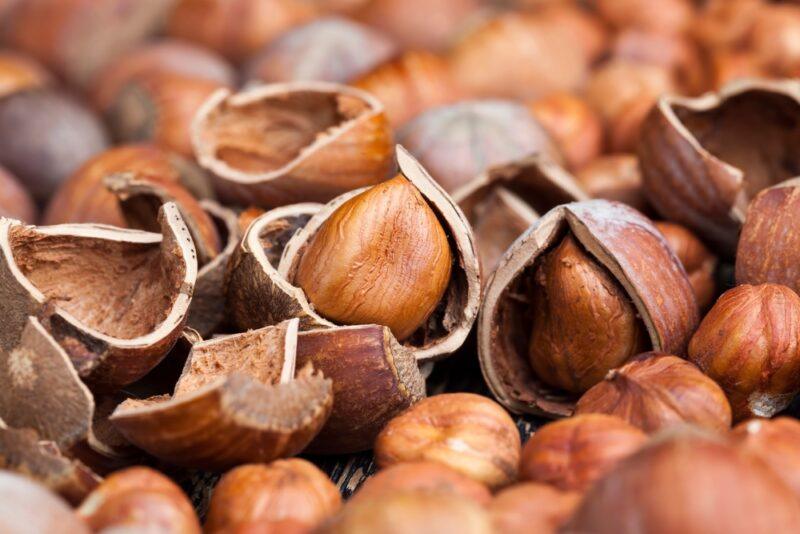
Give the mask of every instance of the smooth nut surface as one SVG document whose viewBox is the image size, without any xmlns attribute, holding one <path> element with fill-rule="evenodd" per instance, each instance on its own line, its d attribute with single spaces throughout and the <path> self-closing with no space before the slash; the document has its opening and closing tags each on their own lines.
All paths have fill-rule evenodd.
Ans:
<svg viewBox="0 0 800 534">
<path fill-rule="evenodd" d="M 506 485 L 516 479 L 521 447 L 519 433 L 513 421 L 503 408 L 490 399 L 470 393 L 448 393 L 426 398 L 388 423 L 377 439 L 375 445 L 375 457 L 379 467 L 386 467 L 397 463 L 421 460 L 427 460 L 439 462 L 493 488 Z"/>
<path fill-rule="evenodd" d="M 730 434 L 734 444 L 739 450 L 758 459 L 771 468 L 774 473 L 786 483 L 796 495 L 800 495 L 800 422 L 794 418 L 786 417 L 779 417 L 771 420 L 759 419 L 746 420 L 735 427 Z"/>
<path fill-rule="evenodd" d="M 580 501 L 580 496 L 579 492 L 561 491 L 544 484 L 528 482 L 515 485 L 498 492 L 488 507 L 492 522 L 496 530 L 505 534 L 522 534 L 534 532 L 538 534 L 555 534 L 558 530 L 571 516 Z"/>
<path fill-rule="evenodd" d="M 713 302 L 716 295 L 716 283 L 714 277 L 718 261 L 716 256 L 689 230 L 681 225 L 669 222 L 656 222 L 655 225 L 663 235 L 685 269 L 700 309 L 705 310 L 709 308 Z"/>
</svg>

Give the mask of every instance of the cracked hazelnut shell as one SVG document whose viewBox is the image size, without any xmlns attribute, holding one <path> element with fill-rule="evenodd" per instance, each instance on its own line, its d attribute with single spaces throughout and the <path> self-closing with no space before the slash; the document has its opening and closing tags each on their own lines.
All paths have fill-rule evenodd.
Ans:
<svg viewBox="0 0 800 534">
<path fill-rule="evenodd" d="M 285 459 L 266 464 L 254 464 L 239 466 L 224 475 L 214 489 L 203 530 L 208 534 L 238 532 L 237 528 L 249 524 L 273 524 L 280 521 L 295 520 L 312 529 L 339 511 L 342 501 L 339 491 L 324 472 L 308 461 L 297 458 Z"/>
<path fill-rule="evenodd" d="M 778 417 L 772 420 L 758 419 L 753 419 L 745 421 L 734 427 L 730 435 L 733 443 L 739 450 L 765 463 L 796 495 L 800 495 L 800 434 L 800 422 L 793 418 L 787 417 Z"/>
<path fill-rule="evenodd" d="M 651 348 L 683 353 L 699 318 L 696 302 L 684 270 L 660 233 L 646 217 L 623 204 L 601 200 L 593 200 L 559 206 L 550 211 L 514 243 L 487 284 L 478 325 L 478 349 L 483 374 L 496 399 L 513 412 L 560 416 L 572 415 L 576 398 L 563 390 L 549 386 L 533 371 L 528 359 L 532 306 L 527 295 L 540 259 L 567 235 L 572 235 L 596 265 L 603 268 L 623 291 L 646 330 L 647 341 Z"/>
<path fill-rule="evenodd" d="M 321 82 L 296 82 L 255 87 L 233 94 L 226 90 L 217 91 L 197 113 L 193 127 L 193 143 L 199 163 L 215 176 L 223 200 L 261 207 L 274 207 L 303 201 L 327 201 L 344 192 L 383 181 L 388 176 L 391 165 L 391 132 L 381 104 L 369 94 L 354 88 Z"/>
<path fill-rule="evenodd" d="M 502 490 L 496 494 L 488 508 L 495 529 L 506 534 L 522 534 L 532 532 L 543 534 L 555 534 L 559 529 L 571 516 L 580 501 L 580 494 L 576 492 L 562 491 L 547 485 L 529 482 L 517 484 Z"/>
<path fill-rule="evenodd" d="M 800 297 L 788 287 L 776 284 L 746 285 L 727 291 L 719 298 L 700 324 L 689 345 L 688 356 L 699 368 L 722 387 L 729 399 L 735 422 L 750 417 L 771 417 L 786 408 L 800 391 Z"/>
<path fill-rule="evenodd" d="M 618 462 L 636 451 L 646 442 L 647 436 L 643 431 L 617 417 L 601 414 L 587 414 L 575 416 L 547 424 L 536 430 L 522 450 L 520 469 L 520 479 L 551 485 L 562 491 L 585 491 L 597 480 L 613 469 Z"/>
<path fill-rule="evenodd" d="M 247 462 L 265 462 L 299 453 L 315 437 L 326 421 L 332 406 L 331 381 L 307 367 L 295 373 L 297 338 L 297 321 L 288 321 L 279 325 L 195 343 L 172 396 L 162 395 L 143 400 L 131 399 L 124 401 L 112 414 L 111 421 L 128 440 L 157 458 L 177 465 L 216 470 Z"/>
<path fill-rule="evenodd" d="M 485 397 L 468 393 L 446 393 L 424 399 L 390 421 L 376 438 L 374 450 L 376 464 L 382 468 L 404 462 L 424 460 L 439 462 L 493 489 L 507 485 L 516 480 L 519 466 L 521 443 L 518 429 L 508 414 L 500 405 Z"/>
<path fill-rule="evenodd" d="M 713 303 L 716 296 L 716 288 L 715 273 L 718 260 L 694 234 L 686 228 L 675 223 L 658 221 L 655 225 L 663 235 L 685 268 L 701 311 L 707 310 Z"/>
<path fill-rule="evenodd" d="M 90 529 L 75 514 L 65 501 L 42 486 L 21 475 L 0 471 L 0 530 L 9 534 L 23 534 L 33 532 L 68 532 L 76 534 L 90 534 Z"/>
</svg>

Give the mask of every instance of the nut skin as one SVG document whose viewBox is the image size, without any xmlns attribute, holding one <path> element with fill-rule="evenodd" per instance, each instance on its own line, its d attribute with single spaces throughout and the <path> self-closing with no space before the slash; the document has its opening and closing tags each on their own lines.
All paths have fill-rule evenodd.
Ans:
<svg viewBox="0 0 800 534">
<path fill-rule="evenodd" d="M 44 87 L 53 83 L 52 77 L 46 70 L 34 60 L 24 55 L 9 51 L 2 51 L 0 54 L 0 98 L 18 91 L 27 89 Z"/>
<path fill-rule="evenodd" d="M 11 173 L 0 167 L 0 217 L 10 217 L 21 220 L 26 223 L 33 224 L 37 222 L 38 214 L 37 208 L 28 192 Z"/>
<path fill-rule="evenodd" d="M 675 223 L 661 221 L 655 223 L 684 267 L 701 311 L 705 311 L 713 304 L 716 294 L 715 272 L 718 261 L 717 257 L 688 229 Z"/>
<path fill-rule="evenodd" d="M 563 531 L 596 534 L 628 532 L 647 532 L 653 534 L 668 534 L 679 532 L 689 534 L 712 533 L 792 532 L 800 520 L 800 503 L 792 492 L 762 464 L 747 457 L 728 442 L 686 428 L 654 439 L 648 446 L 622 462 L 589 490 L 572 518 L 564 527 Z"/>
<path fill-rule="evenodd" d="M 533 277 L 532 304 L 532 332 L 529 344 L 529 361 L 534 372 L 547 384 L 574 393 L 582 393 L 602 380 L 606 374 L 646 348 L 648 343 L 644 327 L 638 319 L 635 308 L 618 282 L 581 247 L 572 235 L 566 235 L 558 246 L 541 259 Z"/>
<path fill-rule="evenodd" d="M 771 420 L 755 419 L 745 421 L 734 427 L 731 433 L 732 442 L 741 451 L 765 463 L 796 495 L 800 496 L 800 435 L 800 422 L 793 418 L 787 417 L 779 417 Z"/>
<path fill-rule="evenodd" d="M 640 355 L 618 369 L 612 370 L 603 381 L 585 393 L 576 404 L 575 414 L 600 413 L 617 416 L 648 433 L 652 434 L 672 426 L 687 423 L 721 434 L 731 427 L 731 408 L 721 388 L 692 364 L 680 358 L 662 353 L 652 352 Z"/>
<path fill-rule="evenodd" d="M 548 485 L 528 482 L 518 484 L 498 492 L 488 507 L 495 529 L 506 534 L 521 534 L 533 532 L 544 534 L 555 534 L 559 529 L 570 517 L 579 503 L 581 495 L 577 492 L 560 491 Z"/>
<path fill-rule="evenodd" d="M 617 417 L 601 414 L 586 414 L 575 416 L 545 425 L 536 431 L 523 448 L 520 469 L 520 479 L 551 485 L 560 490 L 583 492 L 600 478 L 613 469 L 618 462 L 638 450 L 647 441 L 647 435 L 641 430 Z"/>
<path fill-rule="evenodd" d="M 582 167 L 599 156 L 603 147 L 603 124 L 596 112 L 582 99 L 570 93 L 554 93 L 532 102 L 529 106 L 532 113 L 556 141 L 568 167 L 575 169 Z"/>
<path fill-rule="evenodd" d="M 177 534 L 200 534 L 201 528 L 191 503 L 181 489 L 172 481 L 157 471 L 146 467 L 132 467 L 117 472 L 111 475 L 85 499 L 76 512 L 95 533 L 107 529 L 159 529 Z"/>
<path fill-rule="evenodd" d="M 439 463 L 431 461 L 418 461 L 395 464 L 379 471 L 365 481 L 351 498 L 349 502 L 368 499 L 397 492 L 416 491 L 452 493 L 469 499 L 482 506 L 486 506 L 492 499 L 491 494 L 486 486 L 466 476 L 451 468 Z"/>
<path fill-rule="evenodd" d="M 689 344 L 689 359 L 722 387 L 730 401 L 735 422 L 750 417 L 771 417 L 787 407 L 800 390 L 800 297 L 788 287 L 775 284 L 748 285 L 744 284 L 724 293 L 704 318 Z"/>
<path fill-rule="evenodd" d="M 450 280 L 452 257 L 447 237 L 435 214 L 416 188 L 401 174 L 393 179 L 373 187 L 342 204 L 323 224 L 308 244 L 300 260 L 295 278 L 296 284 L 304 290 L 310 302 L 321 315 L 339 323 L 352 324 L 379 324 L 388 326 L 400 341 L 406 339 L 426 321 L 442 298 Z"/>
<path fill-rule="evenodd" d="M 49 491 L 43 486 L 36 483 L 24 476 L 4 471 L 0 471 L 0 531 L 11 534 L 21 534 L 33 532 L 68 532 L 76 534 L 87 534 L 91 532 L 84 522 L 77 518 L 68 504 L 62 499 Z"/>
<path fill-rule="evenodd" d="M 637 158 L 634 154 L 622 153 L 600 156 L 579 169 L 574 176 L 590 197 L 622 202 L 631 206 L 640 211 L 646 212 L 648 208 L 642 187 L 642 179 Z"/>
<path fill-rule="evenodd" d="M 521 445 L 518 431 L 513 421 L 505 410 L 492 400 L 478 395 L 466 393 L 440 394 L 423 400 L 388 423 L 376 440 L 374 452 L 377 464 L 382 468 L 401 462 L 424 460 L 440 462 L 493 489 L 507 485 L 515 480 L 517 476 Z"/>
<path fill-rule="evenodd" d="M 218 52 L 234 62 L 240 62 L 255 53 L 264 45 L 285 31 L 315 16 L 316 10 L 309 3 L 296 0 L 178 0 L 169 18 L 166 32 L 171 36 L 201 44 Z"/>
<path fill-rule="evenodd" d="M 308 461 L 297 458 L 274 461 L 269 464 L 253 464 L 240 466 L 226 473 L 215 488 L 210 504 L 204 530 L 208 534 L 231 532 L 247 524 L 273 523 L 280 521 L 294 520 L 313 528 L 337 512 L 343 503 L 338 489 L 322 471 Z"/>
</svg>

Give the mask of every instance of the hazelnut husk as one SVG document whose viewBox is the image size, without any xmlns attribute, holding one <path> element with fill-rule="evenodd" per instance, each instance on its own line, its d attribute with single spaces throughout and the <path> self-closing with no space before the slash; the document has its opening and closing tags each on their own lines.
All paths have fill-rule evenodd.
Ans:
<svg viewBox="0 0 800 534">
<path fill-rule="evenodd" d="M 354 315 L 336 315 L 339 321 L 356 323 L 387 321 L 397 337 L 405 337 L 413 326 L 408 317 L 425 321 L 403 342 L 420 362 L 449 355 L 463 344 L 474 320 L 480 292 L 479 269 L 472 235 L 464 216 L 419 164 L 402 147 L 398 147 L 399 177 L 373 188 L 356 190 L 338 197 L 323 207 L 307 204 L 279 208 L 266 213 L 251 224 L 229 265 L 228 300 L 232 319 L 239 328 L 253 328 L 298 316 L 304 329 L 334 326 L 333 317 L 323 315 L 325 300 L 313 301 L 313 294 L 326 298 L 339 290 L 349 292 L 380 274 L 380 284 L 368 286 L 369 308 L 352 306 L 343 310 Z M 384 276 L 383 272 L 398 272 L 393 265 L 405 265 L 411 258 L 415 264 L 433 265 L 436 271 L 417 278 L 413 291 L 407 283 L 400 293 L 392 295 L 392 307 L 385 300 L 386 288 L 396 286 L 396 277 Z M 308 281 L 317 282 L 313 275 L 315 257 L 323 259 L 328 275 L 315 274 L 326 286 L 311 286 Z M 335 277 L 348 269 L 350 264 L 365 274 L 349 282 L 347 277 Z M 336 247 L 329 246 L 331 233 L 339 225 L 345 240 L 337 238 Z M 377 271 L 369 271 L 369 265 L 359 266 L 359 257 L 383 266 Z M 434 301 L 442 280 L 446 282 L 444 292 L 438 302 Z M 434 257 L 420 259 L 417 250 L 430 250 Z M 361 235 L 377 236 L 372 242 L 361 240 Z M 454 259 L 449 267 L 442 262 L 448 256 Z M 385 256 L 381 250 L 393 250 L 391 257 Z M 309 295 L 298 286 L 304 282 Z M 354 217 L 342 219 L 344 213 L 351 213 Z M 364 294 L 355 296 L 360 302 L 364 299 Z M 368 308 L 371 315 L 361 313 Z"/>
<path fill-rule="evenodd" d="M 800 234 L 798 226 L 797 214 L 800 207 L 800 179 L 792 179 L 761 191 L 750 203 L 738 242 L 735 265 L 735 275 L 737 284 L 748 284 L 775 283 L 787 286 L 800 293 L 800 266 L 794 256 L 800 248 Z"/>
<path fill-rule="evenodd" d="M 493 167 L 514 162 L 535 153 L 545 153 L 558 162 L 561 158 L 556 146 L 542 126 L 530 115 L 524 106 L 510 102 L 491 100 L 478 101 L 468 101 L 432 109 L 405 124 L 398 133 L 398 141 L 415 155 L 441 186 L 448 192 L 454 192 Z"/>
<path fill-rule="evenodd" d="M 654 534 L 716 532 L 733 534 L 759 532 L 792 532 L 800 520 L 800 501 L 767 467 L 747 457 L 726 441 L 688 429 L 663 435 L 621 463 L 589 490 L 572 518 L 562 529 L 566 532 L 596 533 L 645 532 Z"/>
<path fill-rule="evenodd" d="M 647 441 L 647 435 L 641 430 L 617 417 L 603 414 L 583 414 L 547 424 L 537 430 L 523 448 L 520 466 L 520 479 L 549 484 L 563 491 L 585 491 L 597 480 L 611 470 L 622 459 L 637 451 Z"/>
<path fill-rule="evenodd" d="M 686 271 L 700 310 L 705 311 L 712 305 L 717 295 L 716 290 L 715 273 L 718 262 L 717 258 L 693 233 L 683 226 L 669 222 L 659 221 L 654 224 L 665 238 L 671 248 L 675 253 Z"/>
<path fill-rule="evenodd" d="M 462 95 L 461 89 L 456 84 L 450 72 L 449 66 L 445 58 L 431 52 L 420 50 L 409 50 L 377 66 L 353 80 L 352 85 L 374 95 L 384 106 L 386 114 L 392 126 L 397 128 L 428 109 L 451 103 L 460 99 Z"/>
<path fill-rule="evenodd" d="M 643 128 L 639 148 L 646 194 L 651 203 L 664 218 L 685 225 L 722 253 L 732 256 L 749 201 L 762 190 L 794 176 L 795 138 L 794 117 L 800 117 L 800 93 L 795 82 L 758 80 L 730 84 L 719 92 L 694 99 L 669 96 L 660 99 Z"/>
<path fill-rule="evenodd" d="M 387 467 L 398 463 L 423 460 L 439 462 L 456 470 L 463 474 L 492 488 L 508 485 L 517 478 L 521 445 L 518 429 L 504 408 L 488 398 L 468 393 L 446 393 L 424 399 L 389 422 L 377 437 L 374 448 L 375 460 L 380 468 Z"/>
<path fill-rule="evenodd" d="M 87 525 L 76 516 L 71 508 L 64 500 L 40 485 L 21 475 L 0 471 L 0 531 L 12 534 L 30 532 L 68 532 L 76 534 L 87 534 L 91 532 Z"/>
<path fill-rule="evenodd" d="M 172 36 L 201 44 L 218 52 L 234 62 L 242 61 L 287 30 L 315 16 L 318 11 L 310 3 L 299 0 L 178 0 L 169 17 L 167 28 L 167 33 Z"/>
<path fill-rule="evenodd" d="M 0 98 L 14 93 L 18 91 L 44 87 L 51 85 L 53 81 L 51 76 L 46 69 L 33 59 L 22 54 L 3 49 L 0 53 Z"/>
<path fill-rule="evenodd" d="M 512 411 L 553 416 L 571 416 L 577 394 L 601 380 L 607 371 L 620 365 L 642 347 L 682 353 L 700 317 L 690 284 L 679 261 L 650 220 L 628 206 L 603 200 L 593 200 L 559 206 L 549 212 L 519 238 L 508 251 L 486 287 L 478 327 L 478 346 L 482 371 L 491 390 L 501 403 Z M 619 326 L 609 330 L 608 320 Z"/>
<path fill-rule="evenodd" d="M 580 494 L 576 492 L 561 491 L 545 484 L 531 483 L 521 483 L 505 489 L 497 493 L 488 508 L 495 529 L 506 534 L 522 534 L 532 532 L 544 534 L 555 534 L 564 523 L 570 518 L 580 501 Z"/>
<path fill-rule="evenodd" d="M 648 206 L 644 194 L 638 159 L 634 154 L 620 153 L 600 156 L 575 172 L 575 179 L 591 198 L 597 198 L 622 202 L 640 211 L 647 212 Z"/>
<path fill-rule="evenodd" d="M 582 99 L 570 93 L 558 92 L 530 102 L 529 107 L 534 116 L 547 131 L 556 142 L 565 160 L 567 166 L 572 169 L 580 168 L 599 157 L 603 147 L 603 124 L 597 113 Z"/>
<path fill-rule="evenodd" d="M 12 342 L 22 329 L 27 315 L 36 315 L 47 330 L 66 352 L 83 380 L 98 389 L 112 389 L 136 381 L 157 365 L 172 347 L 183 328 L 197 273 L 196 253 L 189 233 L 176 205 L 169 202 L 161 207 L 158 218 L 161 234 L 120 229 L 102 225 L 61 225 L 49 227 L 26 226 L 9 219 L 0 219 L 0 245 L 3 255 L 4 272 L 2 285 L 5 289 L 1 305 L 7 317 L 17 317 L 10 324 L 5 338 Z"/>
<path fill-rule="evenodd" d="M 739 450 L 765 463 L 796 495 L 800 495 L 800 437 L 800 422 L 793 418 L 787 417 L 779 417 L 771 420 L 759 419 L 747 420 L 734 427 L 731 436 L 732 441 Z"/>
<path fill-rule="evenodd" d="M 274 326 L 195 343 L 172 395 L 161 395 L 145 399 L 129 399 L 118 406 L 110 419 L 126 439 L 155 457 L 176 465 L 216 470 L 247 462 L 265 462 L 299 453 L 317 434 L 327 419 L 332 405 L 331 382 L 308 366 L 295 373 L 297 353 L 297 320 L 292 320 Z"/>
<path fill-rule="evenodd" d="M 436 461 L 416 461 L 395 464 L 379 471 L 365 481 L 351 498 L 349 502 L 358 500 L 373 499 L 382 495 L 387 495 L 398 492 L 416 491 L 453 493 L 469 499 L 480 505 L 485 506 L 492 501 L 491 493 L 485 485 L 465 475 L 454 469 Z"/>
<path fill-rule="evenodd" d="M 669 427 L 686 423 L 695 425 L 721 434 L 731 427 L 731 408 L 721 388 L 689 361 L 666 354 L 653 352 L 640 355 L 618 369 L 611 370 L 604 380 L 589 390 L 578 400 L 575 410 L 576 414 L 600 413 L 617 416 L 648 433 L 654 433 Z"/>
<path fill-rule="evenodd" d="M 171 480 L 157 471 L 147 467 L 133 467 L 113 473 L 88 496 L 77 510 L 77 515 L 95 532 L 118 530 L 145 531 L 157 529 L 178 534 L 200 534 L 201 528 L 191 503 L 180 487 Z"/>
<path fill-rule="evenodd" d="M 337 512 L 341 508 L 342 499 L 338 489 L 322 471 L 308 461 L 297 458 L 274 461 L 267 465 L 255 464 L 239 466 L 225 474 L 214 489 L 204 527 L 204 532 L 211 534 L 233 532 L 240 526 L 250 524 L 266 524 L 289 520 L 294 520 L 313 528 Z"/>
<path fill-rule="evenodd" d="M 36 223 L 38 218 L 38 211 L 29 192 L 23 187 L 11 173 L 0 167 L 0 217 L 8 217 L 18 219 L 31 224 Z"/>
<path fill-rule="evenodd" d="M 396 52 L 396 47 L 392 40 L 374 29 L 342 17 L 326 17 L 311 21 L 288 31 L 267 45 L 250 60 L 246 68 L 247 80 L 270 83 L 300 81 L 320 81 L 346 83 L 388 59 Z"/>
<path fill-rule="evenodd" d="M 688 358 L 722 387 L 730 401 L 735 422 L 750 417 L 771 417 L 786 408 L 800 391 L 800 297 L 788 287 L 774 284 L 749 285 L 745 284 L 725 292 L 717 301 L 700 324 L 689 345 Z"/>
<path fill-rule="evenodd" d="M 41 88 L 15 92 L 0 100 L 0 164 L 17 177 L 38 202 L 43 202 L 84 162 L 107 148 L 108 140 L 104 127 L 98 118 L 81 103 L 58 89 Z"/>
<path fill-rule="evenodd" d="M 391 165 L 391 131 L 380 103 L 368 93 L 349 87 L 320 82 L 297 82 L 254 87 L 236 94 L 220 89 L 202 107 L 195 118 L 193 129 L 193 142 L 199 163 L 215 176 L 222 200 L 261 207 L 274 207 L 302 201 L 327 201 L 346 191 L 380 182 L 388 176 Z"/>
<path fill-rule="evenodd" d="M 165 20 L 172 3 L 161 0 L 112 0 L 99 3 L 92 0 L 38 0 L 18 2 L 7 17 L 5 41 L 12 47 L 27 53 L 41 61 L 75 85 L 86 86 L 97 72 L 121 54 L 129 50 L 156 32 Z"/>
</svg>

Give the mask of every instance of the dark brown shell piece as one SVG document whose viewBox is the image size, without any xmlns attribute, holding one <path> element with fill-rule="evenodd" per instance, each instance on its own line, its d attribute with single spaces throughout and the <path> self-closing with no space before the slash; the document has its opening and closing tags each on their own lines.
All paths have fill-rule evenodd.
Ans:
<svg viewBox="0 0 800 534">
<path fill-rule="evenodd" d="M 697 98 L 662 97 L 643 125 L 639 148 L 645 191 L 651 204 L 666 218 L 688 226 L 722 252 L 732 256 L 749 200 L 761 190 L 798 175 L 800 162 L 800 83 L 791 80 L 775 81 L 757 80 L 730 83 L 718 93 L 705 95 Z"/>
<path fill-rule="evenodd" d="M 74 224 L 45 227 L 26 226 L 14 220 L 0 219 L 0 278 L 3 295 L 0 305 L 7 317 L 16 316 L 17 326 L 8 329 L 11 337 L 27 315 L 38 316 L 43 326 L 66 352 L 82 378 L 95 388 L 112 389 L 132 382 L 143 376 L 163 358 L 180 334 L 185 322 L 197 273 L 197 259 L 191 236 L 175 204 L 170 202 L 161 207 L 158 218 L 162 235 L 90 224 Z"/>
<path fill-rule="evenodd" d="M 331 382 L 306 367 L 295 375 L 298 321 L 294 320 L 275 326 L 219 338 L 195 344 L 172 397 L 165 395 L 143 400 L 128 400 L 118 407 L 111 419 L 124 436 L 139 447 L 162 460 L 182 466 L 219 470 L 243 463 L 264 462 L 297 454 L 307 446 L 327 420 L 333 400 Z"/>
<path fill-rule="evenodd" d="M 333 382 L 334 401 L 332 413 L 325 426 L 308 448 L 309 452 L 329 454 L 353 453 L 371 448 L 378 433 L 389 420 L 425 396 L 425 383 L 412 352 L 398 343 L 387 327 L 375 325 L 358 325 L 315 330 L 299 333 L 297 351 L 298 365 L 310 364 Z"/>
<path fill-rule="evenodd" d="M 678 354 L 684 354 L 690 337 L 699 321 L 699 311 L 684 269 L 660 233 L 646 217 L 624 204 L 602 200 L 592 200 L 559 206 L 550 211 L 513 244 L 487 284 L 478 325 L 478 348 L 483 375 L 496 398 L 511 411 L 551 416 L 567 416 L 572 414 L 576 399 L 545 385 L 534 374 L 527 359 L 530 324 L 529 307 L 523 285 L 525 279 L 533 273 L 537 260 L 570 231 L 587 252 L 613 276 L 625 290 L 645 326 L 653 349 Z"/>
<path fill-rule="evenodd" d="M 321 82 L 295 82 L 291 83 L 256 86 L 234 94 L 224 88 L 213 94 L 198 112 L 193 125 L 193 143 L 199 163 L 216 177 L 219 192 L 227 201 L 263 207 L 275 207 L 297 202 L 327 201 L 344 192 L 380 182 L 387 178 L 391 166 L 392 146 L 392 133 L 380 102 L 368 93 L 351 87 Z"/>
</svg>

